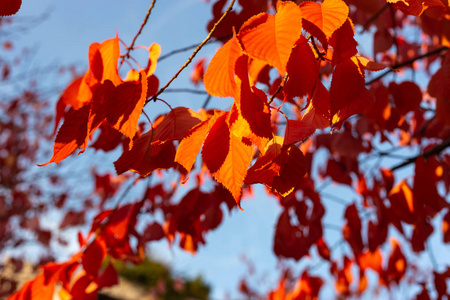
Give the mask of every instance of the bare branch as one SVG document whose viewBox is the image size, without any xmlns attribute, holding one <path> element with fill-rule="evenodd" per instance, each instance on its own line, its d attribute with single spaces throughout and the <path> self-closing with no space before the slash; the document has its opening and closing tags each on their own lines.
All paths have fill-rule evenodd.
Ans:
<svg viewBox="0 0 450 300">
<path fill-rule="evenodd" d="M 153 9 L 156 2 L 156 0 L 153 0 L 142 23 L 139 30 L 135 36 L 134 37 L 130 45 L 127 49 L 127 51 L 123 57 L 120 63 L 120 65 L 122 65 L 125 59 L 129 57 L 129 53 L 133 50 L 134 45 L 138 37 L 141 33 L 146 24 Z"/>
<path fill-rule="evenodd" d="M 422 157 L 427 158 L 431 156 L 436 155 L 440 153 L 448 147 L 450 147 L 450 138 L 449 138 L 442 143 L 427 151 L 414 157 L 412 157 L 400 164 L 391 168 L 391 172 L 404 167 L 410 164 L 415 163 L 418 158 Z"/>
<path fill-rule="evenodd" d="M 185 63 L 171 79 L 167 82 L 165 86 L 160 89 L 156 94 L 149 99 L 147 99 L 146 104 L 150 101 L 156 101 L 157 97 L 162 93 L 165 91 L 165 90 L 178 76 L 192 61 L 195 56 L 212 37 L 212 36 L 215 32 L 217 28 L 220 24 L 226 17 L 231 10 L 235 2 L 235 0 L 233 0 L 224 13 L 220 19 L 216 22 L 214 26 L 211 30 L 208 35 L 205 39 L 194 51 Z"/>
<path fill-rule="evenodd" d="M 396 70 L 412 64 L 416 61 L 433 55 L 438 54 L 443 51 L 450 49 L 444 45 L 443 47 L 441 47 L 426 53 L 418 56 L 402 63 L 391 66 L 389 70 L 388 70 L 383 73 L 365 84 L 366 86 L 371 84 L 381 79 L 390 73 Z"/>
</svg>

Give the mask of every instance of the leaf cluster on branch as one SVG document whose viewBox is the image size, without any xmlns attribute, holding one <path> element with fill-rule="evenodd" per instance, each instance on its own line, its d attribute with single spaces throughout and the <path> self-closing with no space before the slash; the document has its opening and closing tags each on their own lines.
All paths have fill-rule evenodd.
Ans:
<svg viewBox="0 0 450 300">
<path fill-rule="evenodd" d="M 450 7 L 446 0 L 379 0 L 269 1 L 265 0 L 239 1 L 240 11 L 234 11 L 235 1 L 217 0 L 212 5 L 213 18 L 207 26 L 209 34 L 167 84 L 160 88 L 157 65 L 162 50 L 157 43 L 145 48 L 149 55 L 144 69 L 132 56 L 136 41 L 155 6 L 153 1 L 142 25 L 129 47 L 122 51 L 119 36 L 90 45 L 88 55 L 89 69 L 69 84 L 57 102 L 54 128 L 57 132 L 51 159 L 43 165 L 77 159 L 69 156 L 79 150 L 79 155 L 89 147 L 107 152 L 123 148 L 114 165 L 117 175 L 97 175 L 95 191 L 99 199 L 98 212 L 87 235 L 79 234 L 79 251 L 65 262 L 46 264 L 38 276 L 25 285 L 9 299 L 50 299 L 59 283 L 59 295 L 65 299 L 96 299 L 99 289 L 118 283 L 114 264 L 102 265 L 110 259 L 140 263 L 145 257 L 145 248 L 153 241 L 165 239 L 194 254 L 206 240 L 206 234 L 219 226 L 224 218 L 223 206 L 230 211 L 241 205 L 255 184 L 264 184 L 266 193 L 277 199 L 282 211 L 276 223 L 273 251 L 281 259 L 305 260 L 313 254 L 328 267 L 326 279 L 307 266 L 298 277 L 284 271 L 277 287 L 265 295 L 270 299 L 317 299 L 326 281 L 332 281 L 339 297 L 357 297 L 376 289 L 391 288 L 403 284 L 419 287 L 418 299 L 429 299 L 429 295 L 448 296 L 446 281 L 450 276 L 447 265 L 436 263 L 432 251 L 427 245 L 433 232 L 440 230 L 444 243 L 450 242 L 450 155 L 448 151 L 450 132 Z M 195 63 L 191 78 L 195 85 L 203 84 L 208 97 L 202 110 L 195 111 L 188 107 L 173 107 L 164 99 L 170 85 L 212 37 L 223 43 L 209 63 L 203 57 Z M 343 219 L 338 232 L 349 251 L 339 252 L 325 236 L 327 202 L 335 200 L 342 205 Z M 342 199 L 322 192 L 328 185 L 323 179 L 350 189 L 358 200 Z M 373 53 L 360 53 L 357 42 L 359 29 L 373 33 Z M 148 182 L 139 200 L 123 203 L 129 192 L 140 182 L 162 175 L 161 182 Z M 205 109 L 212 97 L 228 97 L 234 99 L 229 109 Z M 145 112 L 157 101 L 167 104 L 168 112 L 151 121 Z M 423 252 L 429 252 L 433 270 L 426 272 L 413 259 Z M 142 231 L 138 225 L 141 216 L 161 213 L 163 220 L 152 219 Z M 404 35 L 404 26 L 421 30 L 421 41 L 415 41 Z M 239 289 L 249 297 L 261 296 L 243 281 Z M 416 72 L 431 77 L 427 85 L 414 79 Z M 181 196 L 177 194 L 180 184 L 189 183 L 189 191 Z M 63 228 L 76 224 L 67 212 Z M 383 158 L 399 159 L 396 164 L 382 165 Z M 375 274 L 379 284 L 370 287 L 370 273 Z M 169 176 L 178 178 L 171 186 L 163 183 Z M 104 208 L 115 198 L 119 199 L 112 209 Z M 126 64 L 130 68 L 125 77 L 119 74 Z M 13 13 L 13 8 L 0 11 L 5 15 Z M 413 170 L 407 175 L 403 171 L 411 164 Z"/>
</svg>

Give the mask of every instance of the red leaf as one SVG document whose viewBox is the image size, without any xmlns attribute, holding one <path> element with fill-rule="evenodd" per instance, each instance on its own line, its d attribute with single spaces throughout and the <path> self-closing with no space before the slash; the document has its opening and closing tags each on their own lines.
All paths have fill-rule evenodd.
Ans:
<svg viewBox="0 0 450 300">
<path fill-rule="evenodd" d="M 277 193 L 283 196 L 286 196 L 292 192 L 302 179 L 306 171 L 306 161 L 302 153 L 298 147 L 294 146 L 286 147 L 287 146 L 282 146 L 283 142 L 282 138 L 278 137 L 270 142 L 265 150 L 264 154 L 258 158 L 254 165 L 249 170 L 245 182 L 246 184 L 261 183 L 265 185 Z"/>
<path fill-rule="evenodd" d="M 67 227 L 75 226 L 84 224 L 85 222 L 85 215 L 84 211 L 77 212 L 75 211 L 68 211 L 59 226 L 59 229 L 63 229 Z"/>
<path fill-rule="evenodd" d="M 330 92 L 331 114 L 332 115 L 336 114 L 341 109 L 358 99 L 363 91 L 365 83 L 364 75 L 358 65 L 351 59 L 347 59 L 336 66 L 333 72 L 332 83 L 331 81 Z"/>
<path fill-rule="evenodd" d="M 228 125 L 226 121 L 228 114 L 220 114 L 220 115 L 215 122 L 211 127 L 207 136 L 204 142 L 202 150 L 202 158 L 208 169 L 212 173 L 217 172 L 224 163 L 227 156 L 229 152 L 230 146 L 230 133 Z"/>
<path fill-rule="evenodd" d="M 22 2 L 21 0 L 0 0 L 0 16 L 9 16 L 14 14 L 18 12 L 21 6 Z"/>
<path fill-rule="evenodd" d="M 293 48 L 287 64 L 287 70 L 289 78 L 284 88 L 288 100 L 297 97 L 301 97 L 305 95 L 312 95 L 312 91 L 318 79 L 319 67 L 314 54 L 310 46 L 305 38 L 302 35 Z"/>
<path fill-rule="evenodd" d="M 114 88 L 108 89 L 106 96 L 105 94 L 107 108 L 106 115 L 107 120 L 115 128 L 131 139 L 134 137 L 137 131 L 137 125 L 146 99 L 147 91 L 147 82 L 145 73 L 141 71 L 139 80 L 134 82 L 124 82 Z"/>
<path fill-rule="evenodd" d="M 108 265 L 102 273 L 96 280 L 97 285 L 97 289 L 99 290 L 105 287 L 110 287 L 115 285 L 118 284 L 118 274 L 112 264 L 108 264 Z"/>
<path fill-rule="evenodd" d="M 410 111 L 414 111 L 418 109 L 422 100 L 422 93 L 420 89 L 415 82 L 406 81 L 399 84 L 392 82 L 389 85 L 389 91 L 393 97 L 395 105 L 401 115 L 404 115 Z"/>
<path fill-rule="evenodd" d="M 237 61 L 235 70 L 238 81 L 238 85 L 240 88 L 240 93 L 239 98 L 236 97 L 235 102 L 243 118 L 248 122 L 250 129 L 256 136 L 269 139 L 272 138 L 272 131 L 269 107 L 267 103 L 267 97 L 265 93 L 255 87 L 251 90 L 248 73 L 248 56 L 241 56 Z"/>
<path fill-rule="evenodd" d="M 302 119 L 302 121 L 309 124 L 313 127 L 319 129 L 323 129 L 330 126 L 330 96 L 328 91 L 322 83 L 321 81 L 317 81 L 312 98 L 310 102 Z"/>
<path fill-rule="evenodd" d="M 65 120 L 58 132 L 55 141 L 52 158 L 46 163 L 37 166 L 44 166 L 52 162 L 59 163 L 71 154 L 78 148 L 82 148 L 80 153 L 84 152 L 87 145 L 86 140 L 88 137 L 88 130 L 87 125 L 89 113 L 90 105 L 86 105 L 78 110 L 71 109 L 66 113 Z"/>
<path fill-rule="evenodd" d="M 333 34 L 329 42 L 333 48 L 334 52 L 333 51 L 332 65 L 334 66 L 347 60 L 354 56 L 358 53 L 357 46 L 358 44 L 354 38 L 354 34 L 355 32 L 353 24 L 349 18 L 348 18 L 344 24 L 337 30 Z"/>
<path fill-rule="evenodd" d="M 142 235 L 141 242 L 142 243 L 144 244 L 151 241 L 159 240 L 165 237 L 165 235 L 164 231 L 162 227 L 159 223 L 155 222 L 152 222 L 154 223 L 148 225 Z"/>
<path fill-rule="evenodd" d="M 165 143 L 156 155 L 152 155 L 152 144 L 154 136 L 154 131 L 150 129 L 150 131 L 140 136 L 139 138 L 135 139 L 133 148 L 124 152 L 114 164 L 117 174 L 119 175 L 129 170 L 139 173 L 142 176 L 147 176 L 157 169 L 167 169 L 172 167 L 175 159 L 175 148 L 172 142 Z"/>
<path fill-rule="evenodd" d="M 93 276 L 94 278 L 97 277 L 98 272 L 100 268 L 106 253 L 106 250 L 102 244 L 96 239 L 91 243 L 89 244 L 84 252 L 82 259 L 82 263 L 83 267 L 87 274 Z"/>
<path fill-rule="evenodd" d="M 302 120 L 303 121 L 293 120 L 288 120 L 287 123 L 285 133 L 284 141 L 284 145 L 291 145 L 302 141 L 310 136 L 315 133 L 315 128 L 313 127 L 308 123 Z"/>
</svg>

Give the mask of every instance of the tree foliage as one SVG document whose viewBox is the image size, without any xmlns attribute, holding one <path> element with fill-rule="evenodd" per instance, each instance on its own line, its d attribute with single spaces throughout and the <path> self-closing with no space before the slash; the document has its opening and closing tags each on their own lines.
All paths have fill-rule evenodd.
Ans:
<svg viewBox="0 0 450 300">
<path fill-rule="evenodd" d="M 88 70 L 69 84 L 56 104 L 54 129 L 56 134 L 51 158 L 41 166 L 77 159 L 70 154 L 81 154 L 89 147 L 106 152 L 120 149 L 122 155 L 113 163 L 117 174 L 94 174 L 96 202 L 84 207 L 96 212 L 86 236 L 79 232 L 79 251 L 66 261 L 46 263 L 36 278 L 27 283 L 9 299 L 50 299 L 58 282 L 61 286 L 58 294 L 65 299 L 95 299 L 98 291 L 117 282 L 116 266 L 101 262 L 115 260 L 137 263 L 143 261 L 146 246 L 153 241 L 164 239 L 192 253 L 206 243 L 205 234 L 221 225 L 225 210 L 242 209 L 243 203 L 255 184 L 264 184 L 266 193 L 276 198 L 282 210 L 276 225 L 273 251 L 281 259 L 303 260 L 310 255 L 319 256 L 328 266 L 326 277 L 307 268 L 297 276 L 286 269 L 277 287 L 265 295 L 253 290 L 243 281 L 239 290 L 250 297 L 267 297 L 271 299 L 318 298 L 326 280 L 332 280 L 338 297 L 360 296 L 384 289 L 391 291 L 402 283 L 415 287 L 417 292 L 408 296 L 423 299 L 448 297 L 446 280 L 450 275 L 448 267 L 435 262 L 427 242 L 433 232 L 440 232 L 443 244 L 450 241 L 449 173 L 450 117 L 450 8 L 447 0 L 409 0 L 239 1 L 218 0 L 211 3 L 213 17 L 207 26 L 209 34 L 169 82 L 163 86 L 159 83 L 157 63 L 163 51 L 157 43 L 146 48 L 148 60 L 140 65 L 132 56 L 135 42 L 154 8 L 154 0 L 141 27 L 130 45 L 121 49 L 119 35 L 100 43 L 92 43 L 87 52 Z M 194 85 L 203 84 L 208 97 L 203 109 L 196 111 L 187 106 L 174 107 L 163 99 L 168 87 L 191 62 L 204 45 L 212 41 L 223 43 L 209 63 L 203 58 L 196 61 L 191 76 Z M 322 188 L 330 183 L 348 187 L 358 199 L 344 202 L 340 244 L 346 244 L 351 249 L 343 254 L 324 237 L 327 197 Z M 137 183 L 159 175 L 163 179 L 149 181 L 143 194 L 136 202 L 125 198 Z M 85 211 L 68 210 L 60 228 L 78 225 L 85 217 Z M 207 109 L 210 97 L 229 97 L 234 100 L 228 109 Z M 24 207 L 14 188 L 8 187 L 13 196 L 2 201 L 12 216 L 15 207 Z M 152 121 L 144 112 L 156 102 L 166 103 L 167 111 Z M 356 32 L 371 33 L 373 53 L 360 53 L 357 43 L 369 43 Z M 433 270 L 424 270 L 414 259 L 427 251 L 434 262 Z M 9 154 L 2 158 L 7 171 L 14 173 L 10 154 L 19 141 L 12 140 L 5 148 Z M 162 214 L 163 218 L 138 227 L 144 215 Z M 18 7 L 2 6 L 1 15 L 13 14 L 21 3 L 14 0 Z M 187 184 L 190 190 L 181 196 L 177 193 L 180 184 Z M 420 40 L 408 37 L 408 30 L 420 31 Z M 178 177 L 176 185 L 168 187 L 164 180 Z M 396 164 L 381 164 L 384 158 L 398 159 Z M 376 276 L 376 285 L 369 277 Z M 46 239 L 38 233 L 38 240 Z"/>
</svg>

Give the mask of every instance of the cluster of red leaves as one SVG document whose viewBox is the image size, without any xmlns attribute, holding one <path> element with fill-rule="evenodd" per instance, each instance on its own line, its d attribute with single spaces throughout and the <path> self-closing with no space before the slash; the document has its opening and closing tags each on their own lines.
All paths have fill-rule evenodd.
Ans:
<svg viewBox="0 0 450 300">
<path fill-rule="evenodd" d="M 200 152 L 202 163 L 199 178 L 208 172 L 218 183 L 210 193 L 200 189 L 201 181 L 176 204 L 170 201 L 173 195 L 158 184 L 149 188 L 143 200 L 100 212 L 95 219 L 87 239 L 80 238 L 81 251 L 65 263 L 45 265 L 44 272 L 13 296 L 22 299 L 28 293 L 50 293 L 57 282 L 62 282 L 62 292 L 73 298 L 94 297 L 100 288 L 115 283 L 117 276 L 110 265 L 104 269 L 101 264 L 107 257 L 140 262 L 146 243 L 164 238 L 173 243 L 179 235 L 181 248 L 194 253 L 205 242 L 204 235 L 223 221 L 222 202 L 231 209 L 235 202 L 240 207 L 243 188 L 259 182 L 277 196 L 283 210 L 277 222 L 274 240 L 274 253 L 280 257 L 299 260 L 309 255 L 311 247 L 316 247 L 319 256 L 329 263 L 337 294 L 345 296 L 361 295 L 367 288 L 366 270 L 370 269 L 378 275 L 380 286 L 399 284 L 413 264 L 408 263 L 400 242 L 392 239 L 390 252 L 382 252 L 379 248 L 387 242 L 389 228 L 395 228 L 417 254 L 421 252 L 434 229 L 430 220 L 444 211 L 443 230 L 445 243 L 450 241 L 450 207 L 437 187 L 441 182 L 448 196 L 450 156 L 441 153 L 440 143 L 450 139 L 449 53 L 441 59 L 441 67 L 433 76 L 428 86 L 427 94 L 436 99 L 436 114 L 430 117 L 422 106 L 426 97 L 419 86 L 411 81 L 384 83 L 380 81 L 366 83 L 366 71 L 381 71 L 389 64 L 392 68 L 411 67 L 419 55 L 420 46 L 396 35 L 399 14 L 419 16 L 430 41 L 427 45 L 430 51 L 447 49 L 449 29 L 435 29 L 448 23 L 449 5 L 440 0 L 420 1 L 390 1 L 326 0 L 321 3 L 306 1 L 240 1 L 242 9 L 239 13 L 231 12 L 215 33 L 215 37 L 228 37 L 204 71 L 204 61 L 199 61 L 191 77 L 196 84 L 203 80 L 208 95 L 235 99 L 230 110 L 193 111 L 186 107 L 176 107 L 158 118 L 144 134 L 138 124 L 143 108 L 158 90 L 158 79 L 153 75 L 160 50 L 158 45 L 150 46 L 148 65 L 145 70 L 131 70 L 124 80 L 118 75 L 119 37 L 91 45 L 89 52 L 89 70 L 69 85 L 58 102 L 55 129 L 65 119 L 57 134 L 51 162 L 59 163 L 80 147 L 83 153 L 97 128 L 102 130 L 91 147 L 109 152 L 123 143 L 124 151 L 114 165 L 118 175 L 131 170 L 145 178 L 158 170 L 174 168 L 187 181 Z M 352 250 L 349 254 L 335 259 L 323 236 L 324 202 L 311 176 L 313 155 L 322 148 L 330 153 L 319 175 L 353 189 L 362 197 L 362 203 L 350 203 L 345 207 L 342 237 Z M 379 136 L 382 142 L 392 142 L 396 134 L 401 146 L 420 145 L 423 154 L 405 164 L 416 164 L 412 180 L 395 180 L 393 170 L 382 169 L 373 176 L 360 171 L 360 155 L 376 152 L 374 139 Z M 292 289 L 284 276 L 277 289 L 268 294 L 271 299 L 317 298 L 323 281 L 305 271 Z M 373 21 L 377 31 L 374 38 L 374 53 L 383 63 L 372 62 L 358 54 L 354 23 L 367 28 Z M 165 223 L 151 222 L 141 234 L 135 229 L 140 211 L 154 213 L 158 208 L 163 214 Z M 450 272 L 434 273 L 435 287 L 440 296 L 446 294 L 446 280 Z M 108 178 L 98 178 L 99 184 L 104 203 L 115 191 Z M 227 1 L 219 0 L 213 6 L 213 18 L 209 27 L 218 20 Z M 278 127 L 278 112 L 286 119 L 285 127 Z M 313 134 L 328 127 L 335 131 L 331 134 Z M 422 281 L 410 280 L 423 285 L 422 298 L 429 294 Z M 372 216 L 361 217 L 364 209 L 374 211 Z M 281 110 L 285 104 L 294 108 L 288 113 Z M 130 246 L 130 238 L 137 241 L 137 250 Z M 429 55 L 426 67 L 438 57 Z M 346 120 L 355 115 L 360 115 L 355 122 Z M 327 86 L 321 79 L 332 77 Z M 352 279 L 357 268 L 359 280 Z M 389 154 L 378 152 L 379 157 Z"/>
</svg>

